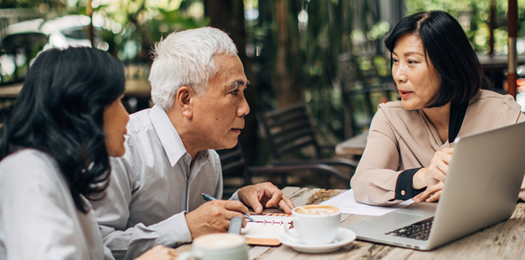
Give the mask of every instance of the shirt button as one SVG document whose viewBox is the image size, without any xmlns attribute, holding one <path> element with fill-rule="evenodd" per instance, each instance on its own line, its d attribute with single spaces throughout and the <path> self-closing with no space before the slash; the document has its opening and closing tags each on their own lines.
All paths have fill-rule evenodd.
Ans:
<svg viewBox="0 0 525 260">
<path fill-rule="evenodd" d="M 405 190 L 401 190 L 401 195 L 404 196 L 405 196 L 406 193 Z"/>
</svg>

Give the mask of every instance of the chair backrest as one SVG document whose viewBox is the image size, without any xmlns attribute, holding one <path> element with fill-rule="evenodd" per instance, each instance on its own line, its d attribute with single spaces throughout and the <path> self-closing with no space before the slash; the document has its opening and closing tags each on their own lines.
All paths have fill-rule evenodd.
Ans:
<svg viewBox="0 0 525 260">
<path fill-rule="evenodd" d="M 232 174 L 235 175 L 239 175 L 233 173 L 241 173 L 245 168 L 245 162 L 244 157 L 241 150 L 237 144 L 236 146 L 230 149 L 218 150 L 217 153 L 219 154 L 221 161 L 223 176 L 228 176 Z"/>
<path fill-rule="evenodd" d="M 238 186 L 232 187 L 230 189 L 229 185 L 224 185 L 224 194 L 230 195 L 238 188 L 251 184 L 251 176 L 249 176 L 246 163 L 244 158 L 244 154 L 238 144 L 236 146 L 230 149 L 219 150 L 217 151 L 219 155 L 221 160 L 223 180 L 227 183 L 227 179 L 242 178 L 243 181 Z"/>
<path fill-rule="evenodd" d="M 313 148 L 314 156 L 316 158 L 320 158 L 321 152 L 304 103 L 298 103 L 288 107 L 267 113 L 260 113 L 258 116 L 260 122 L 263 126 L 272 155 L 277 162 L 283 160 L 283 156 L 309 146 Z"/>
</svg>

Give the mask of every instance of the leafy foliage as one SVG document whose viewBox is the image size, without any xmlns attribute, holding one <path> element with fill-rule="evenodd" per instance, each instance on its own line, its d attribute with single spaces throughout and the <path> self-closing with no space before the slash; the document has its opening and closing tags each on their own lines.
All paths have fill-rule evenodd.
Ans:
<svg viewBox="0 0 525 260">
<path fill-rule="evenodd" d="M 200 20 L 191 15 L 191 11 L 197 1 L 188 0 L 178 1 L 167 0 L 163 2 L 150 0 L 123 0 L 106 5 L 98 7 L 94 10 L 105 18 L 122 25 L 122 29 L 119 31 L 108 32 L 102 33 L 104 40 L 116 47 L 109 49 L 124 62 L 150 62 L 150 58 L 149 54 L 154 43 L 174 31 L 200 27 L 207 24 L 207 20 Z"/>
<path fill-rule="evenodd" d="M 490 31 L 489 26 L 491 1 L 464 0 L 460 1 L 452 0 L 405 0 L 409 15 L 417 12 L 435 10 L 441 10 L 446 11 L 453 15 L 462 25 L 473 47 L 477 52 L 484 53 L 488 53 L 489 49 L 489 37 Z M 494 51 L 496 54 L 501 53 L 506 53 L 507 36 L 507 20 L 506 15 L 508 7 L 508 0 L 496 0 L 494 7 L 495 15 L 494 28 Z M 525 37 L 525 26 L 523 26 L 525 19 L 525 2 L 518 0 L 518 36 Z"/>
</svg>

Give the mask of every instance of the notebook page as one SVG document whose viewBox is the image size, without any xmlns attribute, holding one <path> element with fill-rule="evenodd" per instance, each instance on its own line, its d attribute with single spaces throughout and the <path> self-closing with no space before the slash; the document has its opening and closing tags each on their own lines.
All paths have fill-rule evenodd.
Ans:
<svg viewBox="0 0 525 260">
<path fill-rule="evenodd" d="M 285 214 L 278 214 L 271 213 L 267 214 L 256 215 L 252 214 L 250 216 L 258 222 L 247 222 L 246 227 L 241 230 L 241 235 L 247 238 L 248 242 L 253 241 L 249 239 L 268 240 L 278 240 L 279 235 L 283 230 L 283 225 L 291 223 L 292 219 L 291 215 Z"/>
</svg>

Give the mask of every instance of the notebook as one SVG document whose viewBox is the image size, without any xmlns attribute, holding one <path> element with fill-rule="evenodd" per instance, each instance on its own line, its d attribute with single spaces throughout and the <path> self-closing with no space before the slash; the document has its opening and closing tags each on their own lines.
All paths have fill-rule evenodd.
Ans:
<svg viewBox="0 0 525 260">
<path fill-rule="evenodd" d="M 277 246 L 281 244 L 281 243 L 278 239 L 279 234 L 282 232 L 285 224 L 289 224 L 292 220 L 292 216 L 288 214 L 278 213 L 270 213 L 266 214 L 261 214 L 257 215 L 251 214 L 250 216 L 258 222 L 247 222 L 246 227 L 241 230 L 241 234 L 246 238 L 246 242 L 250 245 Z"/>
<path fill-rule="evenodd" d="M 456 140 L 454 152 L 439 203 L 415 203 L 408 207 L 377 217 L 346 226 L 357 234 L 357 239 L 422 250 L 430 250 L 507 219 L 511 216 L 515 208 L 525 171 L 525 122 L 455 139 Z M 414 238 L 408 237 L 426 228 L 430 232 L 426 237 L 419 234 Z M 413 223 L 418 223 L 414 228 Z M 431 219 L 430 223 L 425 221 Z"/>
</svg>

